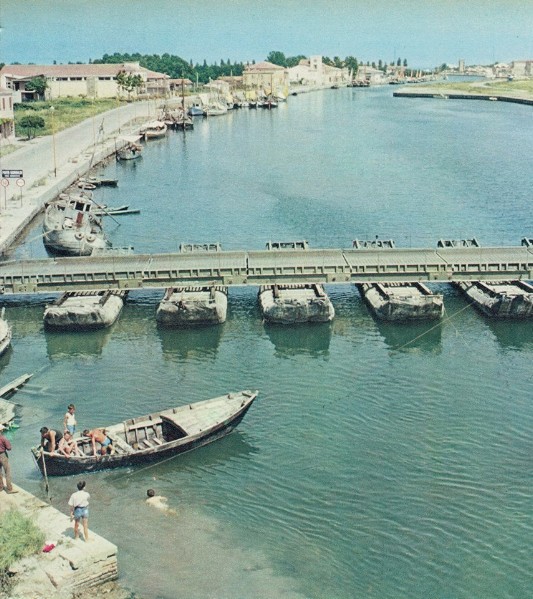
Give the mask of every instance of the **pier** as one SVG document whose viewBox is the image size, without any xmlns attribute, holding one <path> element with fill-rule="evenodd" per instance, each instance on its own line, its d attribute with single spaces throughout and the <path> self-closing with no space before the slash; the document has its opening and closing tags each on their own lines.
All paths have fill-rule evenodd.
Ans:
<svg viewBox="0 0 533 599">
<path fill-rule="evenodd" d="M 239 286 L 308 283 L 421 282 L 452 282 L 490 280 L 533 280 L 533 247 L 523 245 L 514 247 L 452 247 L 429 249 L 324 249 L 266 250 L 141 254 L 120 255 L 112 253 L 86 257 L 75 257 L 22 261 L 9 261 L 0 263 L 0 292 L 4 294 L 25 294 L 103 289 L 131 290 L 145 288 L 164 288 L 173 286 L 210 285 Z"/>
</svg>

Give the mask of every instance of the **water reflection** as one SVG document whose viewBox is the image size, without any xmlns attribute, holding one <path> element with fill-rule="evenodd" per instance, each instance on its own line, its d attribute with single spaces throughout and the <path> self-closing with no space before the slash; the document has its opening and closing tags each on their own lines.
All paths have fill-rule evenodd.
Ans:
<svg viewBox="0 0 533 599">
<path fill-rule="evenodd" d="M 224 325 L 195 327 L 181 329 L 177 328 L 168 328 L 157 326 L 157 333 L 160 339 L 164 358 L 171 361 L 181 362 L 191 358 L 195 359 L 212 359 L 216 357 L 222 336 Z"/>
<path fill-rule="evenodd" d="M 50 331 L 45 330 L 45 336 L 48 356 L 51 360 L 69 357 L 81 357 L 100 356 L 104 348 L 107 344 L 111 336 L 112 327 L 96 331 L 74 332 L 66 331 L 62 332 Z"/>
<path fill-rule="evenodd" d="M 265 324 L 265 332 L 274 346 L 276 351 L 276 356 L 287 358 L 301 354 L 309 355 L 314 357 L 325 356 L 329 355 L 329 349 L 332 333 L 332 327 L 331 323 L 318 323 L 314 324 L 284 325 L 273 325 Z"/>
<path fill-rule="evenodd" d="M 516 350 L 533 348 L 533 320 L 500 320 L 487 318 L 486 321 L 491 331 L 502 348 Z"/>
<path fill-rule="evenodd" d="M 442 321 L 436 321 L 404 323 L 396 323 L 384 322 L 375 320 L 379 332 L 387 345 L 392 350 L 400 350 L 404 351 L 415 350 L 437 353 L 441 353 Z"/>
</svg>

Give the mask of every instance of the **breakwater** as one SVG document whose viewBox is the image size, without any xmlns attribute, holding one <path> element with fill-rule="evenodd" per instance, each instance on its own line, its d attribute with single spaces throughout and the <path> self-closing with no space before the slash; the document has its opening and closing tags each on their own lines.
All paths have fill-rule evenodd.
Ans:
<svg viewBox="0 0 533 599">
<path fill-rule="evenodd" d="M 394 97 L 411 98 L 429 98 L 442 99 L 465 100 L 474 100 L 497 101 L 529 105 L 533 105 L 533 99 L 496 94 L 474 94 L 460 93 L 444 91 L 440 92 L 400 91 L 392 93 Z"/>
</svg>

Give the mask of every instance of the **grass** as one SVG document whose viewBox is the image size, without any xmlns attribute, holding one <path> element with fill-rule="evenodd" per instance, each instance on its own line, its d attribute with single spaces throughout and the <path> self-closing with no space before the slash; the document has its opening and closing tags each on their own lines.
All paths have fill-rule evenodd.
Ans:
<svg viewBox="0 0 533 599">
<path fill-rule="evenodd" d="M 75 125 L 84 120 L 118 107 L 121 105 L 121 101 L 114 98 L 104 99 L 72 98 L 62 98 L 51 101 L 41 101 L 20 103 L 15 105 L 15 130 L 18 137 L 24 136 L 27 132 L 17 126 L 22 117 L 29 115 L 42 117 L 45 122 L 45 127 L 37 131 L 37 136 L 43 136 L 58 132 Z"/>
<path fill-rule="evenodd" d="M 442 89 L 451 90 L 475 94 L 485 94 L 504 95 L 524 97 L 533 97 L 533 78 L 526 80 L 509 81 L 505 80 L 499 81 L 491 80 L 487 80 L 468 82 L 452 82 L 448 81 L 428 84 L 428 87 Z"/>
<path fill-rule="evenodd" d="M 18 560 L 24 557 L 40 552 L 44 543 L 44 533 L 38 528 L 33 523 L 30 519 L 24 516 L 18 510 L 10 510 L 0 515 L 0 587 L 4 592 L 8 592 L 9 579 L 8 570 L 11 565 Z"/>
</svg>

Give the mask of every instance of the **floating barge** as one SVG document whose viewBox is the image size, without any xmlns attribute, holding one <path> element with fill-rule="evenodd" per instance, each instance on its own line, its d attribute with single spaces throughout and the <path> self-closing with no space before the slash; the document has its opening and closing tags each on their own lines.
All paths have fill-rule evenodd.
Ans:
<svg viewBox="0 0 533 599">
<path fill-rule="evenodd" d="M 459 282 L 455 285 L 473 302 L 474 306 L 486 316 L 500 318 L 527 318 L 533 316 L 533 286 L 523 281 L 510 281 L 486 282 L 477 281 Z"/>
<path fill-rule="evenodd" d="M 329 298 L 320 284 L 295 284 L 291 285 L 266 285 L 260 287 L 258 298 L 263 317 L 266 322 L 276 324 L 288 324 L 312 322 L 329 322 L 334 318 L 335 310 Z"/>
<path fill-rule="evenodd" d="M 441 318 L 444 312 L 443 295 L 433 293 L 424 284 L 417 282 L 411 283 L 365 283 L 358 286 L 360 293 L 376 317 L 386 321 L 402 321 L 436 319 Z"/>
<path fill-rule="evenodd" d="M 186 327 L 200 325 L 213 325 L 225 322 L 227 313 L 227 287 L 219 286 L 207 286 L 203 287 L 190 287 L 168 288 L 156 311 L 156 319 L 161 325 L 179 327 Z"/>
<path fill-rule="evenodd" d="M 45 308 L 44 317 L 44 323 L 47 328 L 59 330 L 90 330 L 99 329 L 111 326 L 117 319 L 124 305 L 124 301 L 127 296 L 127 291 L 106 290 L 106 291 L 66 292 L 57 300 Z"/>
</svg>

